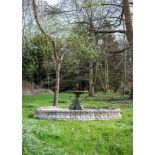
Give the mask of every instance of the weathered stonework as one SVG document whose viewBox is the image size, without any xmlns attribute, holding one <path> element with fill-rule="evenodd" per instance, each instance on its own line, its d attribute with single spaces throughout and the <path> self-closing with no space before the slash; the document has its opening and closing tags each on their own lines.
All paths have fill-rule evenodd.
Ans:
<svg viewBox="0 0 155 155">
<path fill-rule="evenodd" d="M 112 119 L 121 118 L 120 109 L 110 108 L 102 108 L 88 107 L 83 109 L 85 110 L 70 110 L 67 108 L 63 108 L 45 107 L 40 107 L 36 109 L 35 116 L 36 118 L 47 119 L 67 120 L 103 120 Z"/>
</svg>

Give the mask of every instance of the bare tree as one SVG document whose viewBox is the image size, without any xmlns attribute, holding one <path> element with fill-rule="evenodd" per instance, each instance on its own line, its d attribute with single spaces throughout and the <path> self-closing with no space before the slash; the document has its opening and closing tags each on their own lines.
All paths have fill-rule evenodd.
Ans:
<svg viewBox="0 0 155 155">
<path fill-rule="evenodd" d="M 129 51 L 131 55 L 132 58 L 132 38 L 133 34 L 132 25 L 132 14 L 130 8 L 132 4 L 133 3 L 128 1 L 130 0 L 108 0 L 103 2 L 102 0 L 73 0 L 69 1 L 65 0 L 67 1 L 63 1 L 62 5 L 60 5 L 60 8 L 50 7 L 48 8 L 47 13 L 50 14 L 59 14 L 64 17 L 71 27 L 75 25 L 78 25 L 80 29 L 83 27 L 87 28 L 90 37 L 96 37 L 101 36 L 101 34 L 117 36 L 115 37 L 119 38 L 119 35 L 126 35 L 129 44 L 123 47 L 111 48 L 112 47 L 114 42 L 111 41 L 109 46 L 108 48 L 104 48 L 102 52 L 107 53 L 102 55 L 103 57 L 104 63 L 102 62 L 104 64 L 102 68 L 104 70 L 104 74 L 100 75 L 105 77 L 100 78 L 100 82 L 102 83 L 102 88 L 104 82 L 104 90 L 107 90 L 110 82 L 109 79 L 109 71 L 110 73 L 109 65 L 110 61 L 108 61 L 109 57 L 114 54 L 114 55 L 124 53 L 124 59 L 128 53 Z M 95 67 L 91 67 L 93 66 L 91 60 L 89 62 L 89 94 L 93 94 L 94 90 L 95 78 Z M 124 73 L 127 72 L 127 66 L 124 66 Z M 107 41 L 103 41 L 104 46 L 106 46 Z M 125 80 L 127 75 L 124 75 L 124 81 L 126 84 Z M 94 40 L 89 44 L 95 44 Z M 123 27 L 123 23 L 125 23 L 125 27 Z M 126 64 L 124 61 L 124 65 L 127 65 Z M 96 47 L 98 46 L 96 43 Z M 132 72 L 131 69 L 130 72 Z"/>
<path fill-rule="evenodd" d="M 36 4 L 35 0 L 32 0 L 32 6 L 34 15 L 37 25 L 42 33 L 45 37 L 50 43 L 53 49 L 54 58 L 55 62 L 56 78 L 55 86 L 54 97 L 53 106 L 57 106 L 58 104 L 58 98 L 60 83 L 60 71 L 63 58 L 64 58 L 65 50 L 66 47 L 63 46 L 55 40 L 53 36 L 50 35 L 46 32 L 45 31 L 40 22 L 38 16 L 36 8 Z"/>
</svg>

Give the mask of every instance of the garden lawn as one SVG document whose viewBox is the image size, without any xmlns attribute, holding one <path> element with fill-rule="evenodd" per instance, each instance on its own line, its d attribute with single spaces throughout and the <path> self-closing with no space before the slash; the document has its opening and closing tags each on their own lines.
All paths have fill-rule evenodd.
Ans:
<svg viewBox="0 0 155 155">
<path fill-rule="evenodd" d="M 36 108 L 40 106 L 52 106 L 53 95 L 49 94 L 45 94 L 29 96 L 24 96 L 23 99 L 23 155 L 132 155 L 133 149 L 132 150 L 133 140 L 132 133 L 133 129 L 132 112 L 132 106 L 130 106 L 131 102 L 127 100 L 127 96 L 122 96 L 118 94 L 108 94 L 98 93 L 93 97 L 88 97 L 87 98 L 88 94 L 83 94 L 81 98 L 84 106 L 110 107 L 117 107 L 121 108 L 122 119 L 120 119 L 93 121 L 75 121 L 45 120 L 37 119 L 33 118 L 34 113 Z M 70 93 L 60 93 L 59 98 L 59 106 L 68 107 L 72 102 L 74 95 Z"/>
</svg>

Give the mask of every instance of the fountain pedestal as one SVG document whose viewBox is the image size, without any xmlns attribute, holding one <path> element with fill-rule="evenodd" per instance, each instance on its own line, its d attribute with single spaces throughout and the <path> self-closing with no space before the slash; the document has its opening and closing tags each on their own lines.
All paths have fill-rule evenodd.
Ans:
<svg viewBox="0 0 155 155">
<path fill-rule="evenodd" d="M 76 96 L 76 98 L 70 106 L 69 109 L 72 110 L 83 110 L 83 106 L 81 104 L 80 95 L 84 93 L 87 93 L 89 91 L 73 91 L 72 94 L 73 92 Z"/>
</svg>

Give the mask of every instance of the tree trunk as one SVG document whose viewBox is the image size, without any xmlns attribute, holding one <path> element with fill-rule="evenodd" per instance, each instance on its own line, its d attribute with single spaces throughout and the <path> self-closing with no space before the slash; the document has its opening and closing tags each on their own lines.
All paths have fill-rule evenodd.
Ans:
<svg viewBox="0 0 155 155">
<path fill-rule="evenodd" d="M 48 88 L 49 88 L 50 83 L 49 80 L 50 82 L 50 77 L 51 76 L 47 75 L 47 80 Z"/>
<path fill-rule="evenodd" d="M 133 99 L 133 88 L 132 86 L 131 91 L 129 97 L 131 99 Z"/>
<path fill-rule="evenodd" d="M 98 69 L 98 76 L 100 81 L 101 87 L 103 91 L 104 92 L 105 92 L 105 88 L 104 83 L 102 79 L 102 77 L 100 71 Z"/>
<path fill-rule="evenodd" d="M 124 53 L 124 80 L 123 89 L 123 93 L 125 93 L 126 89 L 126 83 L 127 79 L 126 81 L 127 77 L 127 66 L 126 62 L 127 64 L 126 57 L 126 50 Z"/>
<path fill-rule="evenodd" d="M 54 97 L 53 106 L 57 106 L 58 104 L 58 98 L 60 83 L 60 68 L 61 64 L 60 63 L 56 63 L 56 81 L 55 86 Z"/>
<path fill-rule="evenodd" d="M 95 86 L 97 75 L 97 69 L 98 65 L 96 64 L 95 74 L 94 72 L 93 74 L 93 67 L 91 62 L 90 67 L 90 74 L 89 79 L 90 77 L 89 82 L 89 96 L 94 96 L 95 90 Z"/>
<path fill-rule="evenodd" d="M 133 56 L 133 32 L 132 21 L 130 9 L 129 2 L 129 0 L 123 0 L 123 6 L 125 21 L 126 28 L 127 34 L 126 32 L 128 42 L 129 42 L 130 49 L 131 59 Z M 133 86 L 131 89 L 131 98 L 133 95 Z M 133 72 L 132 68 L 131 67 L 131 72 Z M 133 63 L 133 60 L 132 61 Z"/>
<path fill-rule="evenodd" d="M 92 90 L 93 88 L 93 69 L 92 62 L 90 62 L 90 67 L 89 80 L 89 96 L 93 96 Z"/>
<path fill-rule="evenodd" d="M 127 79 L 127 51 L 125 50 L 123 55 L 124 63 L 124 78 L 123 89 L 123 93 L 124 95 L 126 91 Z M 125 33 L 123 39 L 124 37 L 124 42 L 126 38 Z M 123 27 L 125 30 L 125 25 L 123 22 Z M 125 46 L 125 41 L 124 43 L 124 48 Z"/>
<path fill-rule="evenodd" d="M 91 92 L 91 96 L 94 96 L 95 89 L 94 86 L 95 88 L 95 83 L 93 83 L 92 86 Z"/>
<path fill-rule="evenodd" d="M 108 62 L 108 57 L 106 55 L 105 62 L 105 92 L 108 92 L 109 90 L 109 75 Z"/>
<path fill-rule="evenodd" d="M 105 57 L 105 62 L 104 60 L 105 66 L 105 92 L 108 92 L 109 88 L 109 75 L 108 62 L 108 55 L 106 52 Z M 105 38 L 106 36 L 105 48 L 107 52 L 109 49 L 109 43 L 108 36 L 110 35 L 106 34 Z"/>
<path fill-rule="evenodd" d="M 133 32 L 132 21 L 130 9 L 129 2 L 129 0 L 123 0 L 123 6 L 125 21 L 126 28 L 127 34 L 126 32 L 127 37 L 130 47 L 132 47 L 133 39 Z"/>
</svg>

